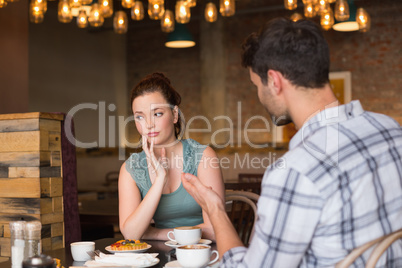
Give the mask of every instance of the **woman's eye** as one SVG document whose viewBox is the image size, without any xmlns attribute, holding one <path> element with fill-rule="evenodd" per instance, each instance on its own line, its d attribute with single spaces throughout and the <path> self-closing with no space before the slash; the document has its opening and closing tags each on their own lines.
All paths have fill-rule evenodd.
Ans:
<svg viewBox="0 0 402 268">
<path fill-rule="evenodd" d="M 156 117 L 160 117 L 164 114 L 161 112 L 157 112 L 159 113 L 155 113 L 155 114 Z"/>
<path fill-rule="evenodd" d="M 135 120 L 142 120 L 143 118 L 143 116 L 137 115 L 136 117 L 135 115 Z"/>
</svg>

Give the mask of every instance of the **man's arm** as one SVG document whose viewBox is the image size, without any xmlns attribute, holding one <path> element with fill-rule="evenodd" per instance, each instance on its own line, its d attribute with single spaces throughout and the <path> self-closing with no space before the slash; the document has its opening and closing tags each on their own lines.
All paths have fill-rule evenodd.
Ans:
<svg viewBox="0 0 402 268">
<path fill-rule="evenodd" d="M 182 173 L 182 182 L 184 187 L 208 215 L 215 232 L 217 246 L 220 256 L 224 256 L 222 255 L 231 248 L 244 246 L 232 224 L 225 210 L 224 202 L 218 194 L 209 187 L 203 185 L 196 176 L 186 173 Z"/>
</svg>

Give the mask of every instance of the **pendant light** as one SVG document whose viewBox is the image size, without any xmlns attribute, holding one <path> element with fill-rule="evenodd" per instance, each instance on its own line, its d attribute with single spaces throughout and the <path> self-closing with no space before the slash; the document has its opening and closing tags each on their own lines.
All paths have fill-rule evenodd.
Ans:
<svg viewBox="0 0 402 268">
<path fill-rule="evenodd" d="M 138 21 L 143 19 L 144 17 L 144 9 L 142 1 L 136 1 L 135 0 L 134 5 L 131 10 L 131 18 L 134 20 Z"/>
<path fill-rule="evenodd" d="M 337 31 L 347 32 L 351 31 L 355 31 L 359 30 L 359 26 L 357 22 L 356 21 L 356 8 L 354 4 L 353 0 L 347 0 L 347 3 L 349 7 L 349 17 L 348 19 L 344 21 L 340 21 L 336 20 L 334 26 L 333 24 L 333 29 Z"/>
<path fill-rule="evenodd" d="M 7 5 L 7 1 L 5 0 L 0 0 L 0 8 L 6 7 Z"/>
<path fill-rule="evenodd" d="M 69 0 L 60 0 L 58 6 L 58 20 L 63 23 L 67 23 L 71 22 L 72 18 L 73 18 L 70 5 Z"/>
<path fill-rule="evenodd" d="M 206 4 L 205 11 L 204 16 L 205 14 L 205 20 L 212 23 L 213 21 L 214 23 L 217 19 L 217 9 L 215 4 L 211 2 L 210 2 Z"/>
<path fill-rule="evenodd" d="M 349 19 L 350 15 L 349 10 L 349 6 L 346 0 L 337 0 L 335 4 L 335 19 L 338 21 L 344 21 Z"/>
<path fill-rule="evenodd" d="M 334 24 L 334 19 L 333 12 L 331 8 L 330 8 L 321 14 L 320 23 L 323 29 L 326 30 L 330 30 Z"/>
<path fill-rule="evenodd" d="M 94 0 L 81 0 L 81 4 L 84 5 L 88 5 L 92 4 L 92 1 Z"/>
<path fill-rule="evenodd" d="M 293 10 L 297 8 L 297 0 L 284 0 L 284 4 L 285 8 L 289 10 Z"/>
<path fill-rule="evenodd" d="M 39 7 L 39 8 L 41 12 L 46 13 L 47 9 L 47 0 L 33 0 L 34 4 Z"/>
<path fill-rule="evenodd" d="M 359 26 L 359 31 L 364 32 L 368 32 L 366 31 L 370 30 L 371 24 L 371 19 L 369 15 L 364 8 L 358 8 L 356 14 L 356 20 Z"/>
<path fill-rule="evenodd" d="M 136 1 L 132 0 L 122 0 L 122 7 L 125 8 L 132 8 L 134 6 L 134 2 Z"/>
<path fill-rule="evenodd" d="M 233 0 L 220 0 L 220 7 L 219 12 L 220 10 L 221 15 L 225 17 L 232 16 L 235 14 L 235 1 Z"/>
<path fill-rule="evenodd" d="M 183 0 L 179 0 L 176 2 L 175 11 L 175 16 L 176 22 L 184 24 L 184 23 L 188 23 L 190 20 L 191 15 L 190 12 L 190 8 L 187 4 L 187 1 Z"/>
<path fill-rule="evenodd" d="M 312 2 L 310 2 L 304 5 L 304 16 L 307 18 L 312 18 L 316 16 L 316 12 L 314 6 Z"/>
<path fill-rule="evenodd" d="M 164 1 L 162 0 L 149 0 L 148 3 L 148 12 L 149 18 L 155 20 L 159 20 L 162 16 L 164 12 Z"/>
<path fill-rule="evenodd" d="M 322 15 L 320 14 L 329 13 L 327 12 L 330 8 L 330 6 L 328 0 L 317 0 L 316 4 L 315 5 L 315 10 L 317 15 Z"/>
<path fill-rule="evenodd" d="M 124 34 L 127 32 L 128 28 L 128 23 L 127 14 L 124 12 L 126 11 L 118 11 L 114 13 L 113 24 L 114 32 L 120 34 Z"/>
<path fill-rule="evenodd" d="M 187 5 L 191 8 L 196 6 L 196 0 L 187 0 Z"/>
<path fill-rule="evenodd" d="M 162 32 L 164 32 L 168 33 L 173 32 L 175 25 L 175 18 L 173 12 L 170 10 L 165 10 L 164 14 L 161 19 L 161 28 Z"/>
<path fill-rule="evenodd" d="M 98 27 L 102 26 L 104 22 L 104 18 L 101 12 L 101 8 L 100 8 L 99 4 L 95 3 L 96 4 L 93 4 L 89 15 L 88 17 L 88 21 L 91 27 Z"/>
<path fill-rule="evenodd" d="M 195 46 L 195 43 L 193 37 L 189 31 L 188 30 L 185 24 L 177 23 L 175 23 L 175 28 L 173 32 L 169 33 L 165 46 L 171 48 L 186 48 Z"/>
<path fill-rule="evenodd" d="M 108 18 L 112 16 L 113 14 L 113 0 L 99 0 L 101 11 L 102 14 L 104 18 Z"/>
<path fill-rule="evenodd" d="M 290 18 L 291 20 L 295 22 L 304 18 L 303 17 L 300 13 L 295 12 L 297 13 L 292 14 Z"/>
<path fill-rule="evenodd" d="M 88 17 L 85 10 L 83 9 L 82 8 L 79 12 L 78 16 L 77 17 L 77 26 L 80 28 L 86 28 L 88 25 Z"/>
<path fill-rule="evenodd" d="M 33 1 L 30 2 L 29 12 L 29 16 L 30 22 L 35 23 L 39 23 L 43 22 L 44 18 L 44 14 L 41 8 L 37 2 L 33 0 Z"/>
<path fill-rule="evenodd" d="M 80 0 L 70 0 L 70 4 L 71 8 L 77 8 L 81 7 L 82 3 L 82 1 Z"/>
</svg>

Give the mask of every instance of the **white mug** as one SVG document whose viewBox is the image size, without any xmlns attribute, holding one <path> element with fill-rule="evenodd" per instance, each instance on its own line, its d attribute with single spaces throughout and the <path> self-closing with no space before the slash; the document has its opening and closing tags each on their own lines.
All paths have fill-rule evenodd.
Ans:
<svg viewBox="0 0 402 268">
<path fill-rule="evenodd" d="M 200 227 L 194 226 L 184 226 L 182 227 L 175 227 L 173 231 L 169 231 L 167 235 L 168 238 L 172 241 L 176 242 L 181 245 L 184 245 L 195 244 L 199 242 L 201 238 L 202 233 L 202 229 Z M 174 238 L 170 237 L 170 233 L 174 235 Z"/>
<path fill-rule="evenodd" d="M 87 241 L 89 242 L 75 242 L 70 244 L 71 249 L 71 253 L 74 261 L 78 262 L 82 262 L 87 261 L 91 259 L 91 256 L 86 252 L 90 251 L 94 251 L 95 249 L 95 242 Z"/>
<path fill-rule="evenodd" d="M 176 248 L 176 256 L 178 261 L 181 266 L 190 268 L 203 267 L 213 263 L 219 259 L 219 255 L 218 251 L 214 250 L 213 249 L 211 253 L 211 248 L 209 245 L 199 244 L 193 245 L 187 245 Z M 210 260 L 211 256 L 215 253 L 216 257 L 212 260 Z"/>
</svg>

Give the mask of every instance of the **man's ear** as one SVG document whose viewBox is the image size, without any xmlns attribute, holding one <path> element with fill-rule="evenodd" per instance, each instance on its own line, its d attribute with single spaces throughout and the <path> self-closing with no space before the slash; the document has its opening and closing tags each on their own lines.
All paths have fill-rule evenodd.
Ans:
<svg viewBox="0 0 402 268">
<path fill-rule="evenodd" d="M 269 87 L 273 89 L 274 93 L 277 95 L 282 93 L 282 79 L 283 77 L 281 73 L 277 71 L 273 70 L 268 70 L 267 74 Z"/>
<path fill-rule="evenodd" d="M 178 121 L 178 119 L 179 109 L 177 105 L 175 105 L 172 111 L 173 112 L 173 116 L 174 118 L 173 122 L 175 125 Z"/>
</svg>

